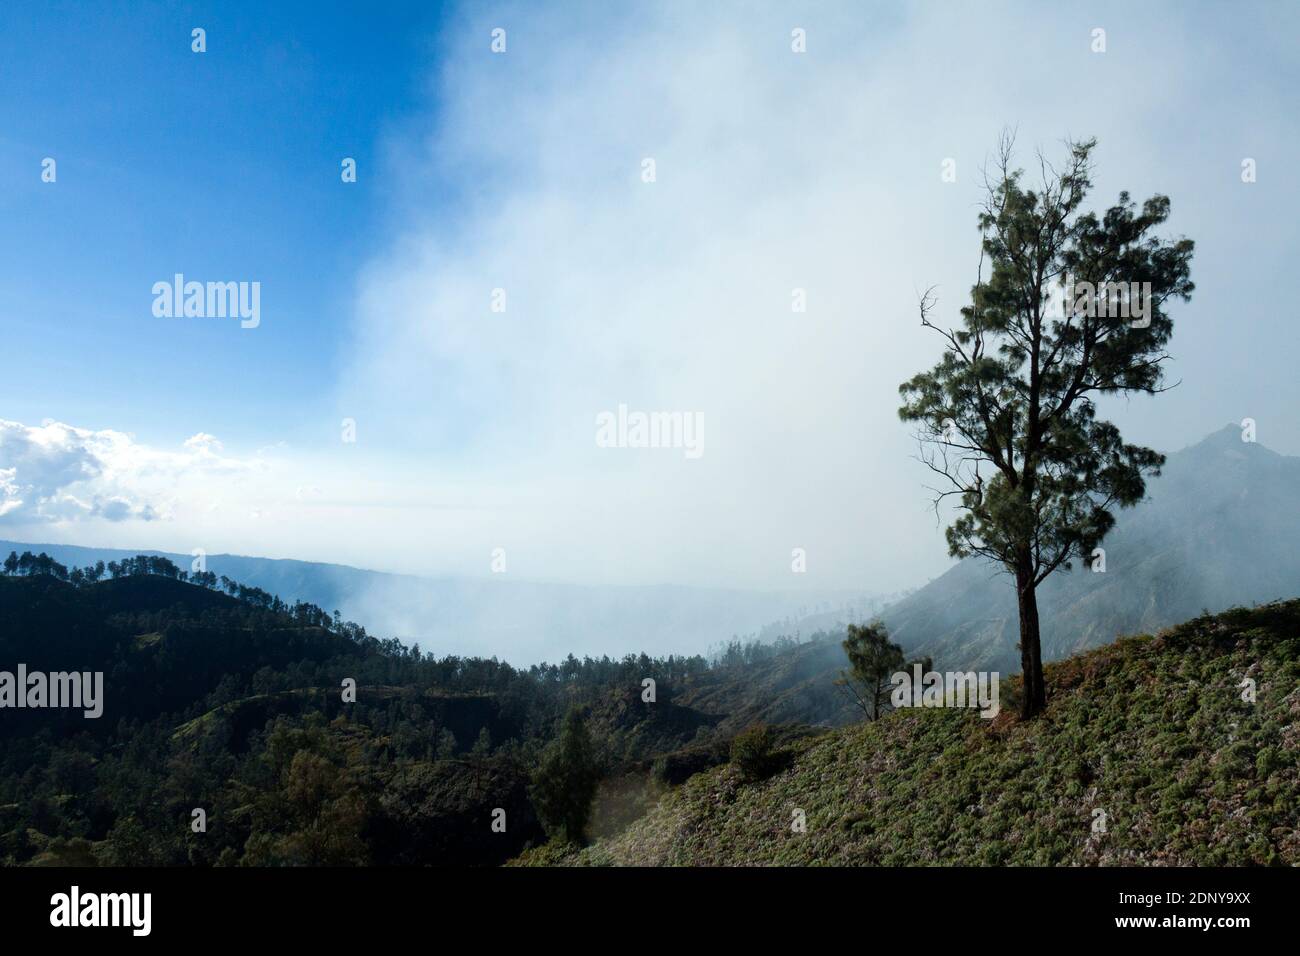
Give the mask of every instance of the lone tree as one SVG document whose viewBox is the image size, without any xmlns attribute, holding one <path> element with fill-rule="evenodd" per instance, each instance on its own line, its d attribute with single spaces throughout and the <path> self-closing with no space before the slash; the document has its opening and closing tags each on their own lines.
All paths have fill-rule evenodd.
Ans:
<svg viewBox="0 0 1300 956">
<path fill-rule="evenodd" d="M 1060 171 L 1040 155 L 1041 185 L 1030 190 L 1022 185 L 1023 170 L 1013 170 L 1013 137 L 1004 133 L 992 172 L 985 175 L 986 197 L 977 221 L 983 238 L 977 280 L 958 329 L 943 329 L 931 320 L 936 301 L 933 286 L 920 297 L 921 324 L 943 337 L 943 356 L 937 365 L 900 386 L 902 420 L 917 423 L 923 462 L 944 481 L 935 491 L 935 511 L 952 496 L 960 512 L 946 532 L 951 556 L 981 555 L 999 563 L 1015 577 L 1023 680 L 1022 718 L 1042 712 L 1045 702 L 1036 589 L 1054 570 L 1071 568 L 1072 557 L 1089 558 L 1114 523 L 1112 508 L 1132 506 L 1145 496 L 1145 474 L 1158 474 L 1165 457 L 1148 448 L 1124 443 L 1115 424 L 1097 418 L 1095 395 L 1164 392 L 1163 367 L 1172 326 L 1164 305 L 1172 297 L 1190 298 L 1191 239 L 1163 240 L 1150 234 L 1169 216 L 1169 198 L 1156 194 L 1138 209 L 1126 192 L 1101 216 L 1080 210 L 1090 186 L 1092 140 L 1067 142 L 1068 162 Z"/>
<path fill-rule="evenodd" d="M 849 624 L 843 645 L 851 667 L 842 671 L 836 685 L 846 688 L 856 705 L 862 709 L 868 720 L 875 721 L 880 715 L 882 705 L 888 702 L 893 674 L 903 668 L 905 660 L 902 648 L 891 641 L 883 624 L 875 623 L 866 625 Z"/>
</svg>

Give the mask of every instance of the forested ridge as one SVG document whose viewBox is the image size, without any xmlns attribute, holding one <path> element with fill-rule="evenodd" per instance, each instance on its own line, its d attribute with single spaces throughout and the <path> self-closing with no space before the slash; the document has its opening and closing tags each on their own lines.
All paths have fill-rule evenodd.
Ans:
<svg viewBox="0 0 1300 956">
<path fill-rule="evenodd" d="M 308 603 L 287 604 L 272 594 L 206 573 L 188 574 L 167 559 L 149 555 L 88 569 L 68 569 L 44 555 L 11 554 L 0 580 L 0 669 L 103 671 L 104 716 L 87 720 L 79 710 L 0 710 L 0 860 L 8 864 L 249 865 L 494 864 L 548 838 L 537 810 L 537 771 L 566 714 L 575 714 L 591 740 L 591 765 L 604 792 L 592 812 L 593 827 L 618 825 L 640 812 L 668 781 L 727 759 L 726 739 L 736 728 L 725 712 L 674 704 L 678 695 L 724 696 L 730 712 L 755 705 L 736 693 L 740 672 L 792 658 L 809 643 L 729 644 L 716 656 L 586 658 L 519 668 L 495 659 L 440 656 L 367 634 L 364 628 Z M 345 681 L 355 681 L 355 701 L 345 700 Z M 653 704 L 644 701 L 646 679 L 653 680 Z M 204 830 L 195 831 L 196 809 L 203 813 Z"/>
</svg>

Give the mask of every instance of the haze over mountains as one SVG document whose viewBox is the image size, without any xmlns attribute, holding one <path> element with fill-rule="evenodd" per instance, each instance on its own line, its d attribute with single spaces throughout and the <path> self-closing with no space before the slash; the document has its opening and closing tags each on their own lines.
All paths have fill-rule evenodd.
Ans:
<svg viewBox="0 0 1300 956">
<path fill-rule="evenodd" d="M 320 563 L 219 554 L 206 557 L 208 570 L 279 595 L 335 609 L 382 637 L 394 636 L 435 652 L 496 656 L 520 665 L 574 655 L 702 653 L 737 635 L 809 634 L 879 614 L 906 652 L 931 655 L 938 667 L 1018 672 L 1016 607 L 1010 578 L 982 560 L 971 558 L 886 608 L 882 598 L 849 591 L 751 591 L 661 585 L 618 587 L 523 581 L 503 576 L 486 579 L 422 578 Z M 1079 567 L 1050 576 L 1039 591 L 1044 656 L 1054 660 L 1110 641 L 1120 634 L 1155 631 L 1200 614 L 1300 594 L 1300 459 L 1280 455 L 1257 443 L 1241 441 L 1241 428 L 1231 424 L 1191 447 L 1169 455 L 1162 477 L 1148 480 L 1148 501 L 1118 514 L 1116 528 L 1105 541 L 1105 572 Z M 69 566 L 119 559 L 137 552 L 0 540 L 0 549 L 44 551 Z M 820 684 L 843 664 L 821 647 L 810 679 Z M 183 568 L 190 567 L 190 555 L 165 554 Z"/>
<path fill-rule="evenodd" d="M 1193 446 L 1169 455 L 1161 476 L 1147 481 L 1148 500 L 1117 515 L 1116 527 L 1104 541 L 1105 572 L 1095 572 L 1076 561 L 1073 571 L 1053 573 L 1038 590 L 1044 659 L 1059 659 L 1112 641 L 1121 634 L 1152 632 L 1209 611 L 1293 597 L 1300 591 L 1300 458 L 1280 455 L 1255 442 L 1243 442 L 1240 427 L 1231 424 Z M 889 608 L 882 615 L 893 636 L 908 652 L 931 655 L 937 666 L 1019 672 L 1018 619 L 1012 579 L 982 559 L 967 559 Z"/>
<path fill-rule="evenodd" d="M 1168 455 L 1162 476 L 1148 480 L 1148 500 L 1117 515 L 1116 529 L 1105 539 L 1106 571 L 1097 573 L 1081 566 L 1052 575 L 1038 591 L 1044 657 L 1056 661 L 1112 642 L 1122 635 L 1157 632 L 1209 612 L 1291 598 L 1300 593 L 1300 458 L 1280 455 L 1256 443 L 1242 442 L 1240 427 L 1231 424 L 1191 447 Z M 981 560 L 965 560 L 879 614 L 909 657 L 930 655 L 939 670 L 969 669 L 1019 673 L 1018 618 L 1012 580 Z M 740 680 L 727 680 L 724 672 L 694 683 L 675 702 L 721 718 L 720 727 L 732 734 L 753 721 L 837 726 L 861 720 L 861 714 L 833 682 L 848 663 L 837 638 L 824 637 L 748 667 Z M 796 622 L 804 640 L 818 630 L 841 631 L 844 620 L 835 621 L 822 614 Z"/>
<path fill-rule="evenodd" d="M 491 578 L 423 578 L 299 560 L 214 554 L 206 556 L 206 570 L 285 598 L 310 602 L 365 626 L 373 634 L 419 644 L 424 651 L 500 658 L 518 665 L 561 659 L 568 654 L 619 657 L 627 653 L 700 654 L 736 635 L 769 638 L 796 631 L 800 620 L 833 622 L 868 617 L 884 604 L 862 592 L 827 590 L 755 591 L 663 585 L 637 586 L 592 586 L 519 580 L 505 574 Z M 190 555 L 156 551 L 123 550 L 0 540 L 0 557 L 12 551 L 44 552 L 69 567 L 120 560 L 139 553 L 163 555 L 188 571 L 194 559 Z"/>
</svg>

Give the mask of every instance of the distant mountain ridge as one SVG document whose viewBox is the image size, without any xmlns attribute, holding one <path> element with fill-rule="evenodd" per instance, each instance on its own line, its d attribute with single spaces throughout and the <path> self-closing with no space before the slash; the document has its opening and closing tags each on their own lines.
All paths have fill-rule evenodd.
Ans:
<svg viewBox="0 0 1300 956">
<path fill-rule="evenodd" d="M 1044 658 L 1055 660 L 1113 641 L 1118 635 L 1155 632 L 1208 611 L 1217 612 L 1236 605 L 1260 604 L 1300 595 L 1300 458 L 1283 456 L 1256 443 L 1242 441 L 1240 427 L 1231 424 L 1193 446 L 1169 455 L 1161 477 L 1148 479 L 1148 501 L 1117 513 L 1116 527 L 1104 541 L 1106 571 L 1097 573 L 1076 561 L 1073 571 L 1051 574 L 1038 591 Z M 986 560 L 972 557 L 881 613 L 894 638 L 910 653 L 931 655 L 937 666 L 1019 672 L 1018 618 L 1012 580 Z"/>
<path fill-rule="evenodd" d="M 403 575 L 300 560 L 209 553 L 205 569 L 292 601 L 301 599 L 361 624 L 376 635 L 420 643 L 424 651 L 500 657 L 518 666 L 562 658 L 567 654 L 617 657 L 627 653 L 703 653 L 731 637 L 770 631 L 774 621 L 795 621 L 817 614 L 843 617 L 862 616 L 879 606 L 864 593 L 846 590 L 764 591 L 660 585 L 636 586 L 587 586 L 519 580 L 505 574 L 483 579 Z M 138 554 L 163 555 L 187 571 L 194 559 L 190 555 L 152 550 L 126 550 L 0 540 L 0 558 L 12 551 L 44 552 L 69 567 L 115 561 Z"/>
</svg>

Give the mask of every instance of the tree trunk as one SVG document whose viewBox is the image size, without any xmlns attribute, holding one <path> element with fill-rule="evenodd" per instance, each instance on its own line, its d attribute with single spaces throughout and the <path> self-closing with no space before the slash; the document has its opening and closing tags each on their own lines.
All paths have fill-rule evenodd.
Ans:
<svg viewBox="0 0 1300 956">
<path fill-rule="evenodd" d="M 1023 682 L 1021 713 L 1022 719 L 1029 719 L 1041 713 L 1045 709 L 1046 697 L 1042 666 L 1038 608 L 1032 570 L 1021 568 L 1016 573 L 1019 614 L 1020 642 Z"/>
</svg>

